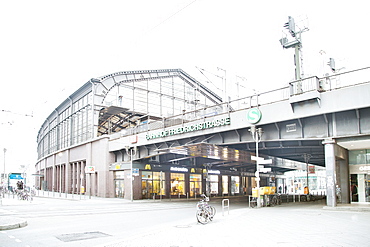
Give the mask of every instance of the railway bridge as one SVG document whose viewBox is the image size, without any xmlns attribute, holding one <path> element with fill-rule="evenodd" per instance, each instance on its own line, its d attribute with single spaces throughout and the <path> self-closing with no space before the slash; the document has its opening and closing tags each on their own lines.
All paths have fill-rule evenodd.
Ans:
<svg viewBox="0 0 370 247">
<path fill-rule="evenodd" d="M 259 159 L 268 173 L 278 175 L 290 170 L 299 169 L 306 169 L 305 165 L 309 163 L 326 168 L 327 196 L 327 205 L 334 206 L 338 203 L 349 203 L 351 199 L 351 174 L 361 174 L 368 177 L 370 165 L 367 161 L 351 164 L 349 154 L 353 150 L 365 150 L 370 148 L 370 67 L 322 78 L 311 77 L 289 83 L 286 87 L 245 97 L 234 101 L 221 103 L 211 107 L 198 108 L 172 117 L 157 119 L 148 119 L 135 127 L 112 134 L 109 143 L 109 151 L 115 154 L 116 162 L 111 164 L 110 169 L 115 170 L 131 167 L 131 169 L 160 169 L 165 164 L 175 166 L 177 170 L 183 168 L 187 170 L 204 168 L 250 176 L 256 173 L 256 156 L 272 161 L 270 163 Z"/>
</svg>

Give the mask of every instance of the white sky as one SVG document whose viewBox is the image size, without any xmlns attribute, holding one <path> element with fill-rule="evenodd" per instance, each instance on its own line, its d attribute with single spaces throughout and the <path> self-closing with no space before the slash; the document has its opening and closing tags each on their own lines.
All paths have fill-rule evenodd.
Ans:
<svg viewBox="0 0 370 247">
<path fill-rule="evenodd" d="M 70 0 L 58 1 L 22 0 L 4 1 L 0 2 L 1 37 L 0 42 L 0 73 L 1 83 L 0 112 L 0 171 L 3 172 L 3 148 L 6 148 L 6 172 L 18 171 L 20 165 L 34 165 L 36 161 L 36 136 L 41 125 L 46 118 L 59 104 L 91 78 L 125 70 L 165 69 L 180 68 L 222 95 L 195 67 L 203 68 L 209 72 L 208 77 L 217 87 L 222 88 L 220 79 L 210 74 L 225 75 L 217 66 L 227 71 L 228 88 L 236 89 L 236 76 L 245 77 L 241 95 L 249 94 L 254 89 L 261 91 L 282 87 L 294 79 L 293 49 L 284 50 L 279 43 L 285 23 L 291 15 L 298 25 L 309 27 L 309 31 L 302 34 L 305 75 L 321 75 L 329 57 L 334 57 L 338 68 L 354 69 L 368 66 L 370 37 L 368 25 L 370 21 L 366 1 L 303 1 L 191 0 Z M 320 55 L 319 50 L 325 51 L 326 55 Z M 23 115 L 32 113 L 34 117 L 28 117 Z"/>
</svg>

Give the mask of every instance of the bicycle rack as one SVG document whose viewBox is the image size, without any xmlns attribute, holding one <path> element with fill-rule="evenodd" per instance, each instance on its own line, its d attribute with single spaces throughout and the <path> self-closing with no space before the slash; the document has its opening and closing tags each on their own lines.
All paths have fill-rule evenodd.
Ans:
<svg viewBox="0 0 370 247">
<path fill-rule="evenodd" d="M 222 202 L 222 216 L 224 216 L 224 209 L 227 207 L 228 209 L 228 215 L 229 213 L 229 199 L 223 199 Z M 225 202 L 227 202 L 227 206 L 226 205 L 225 207 Z"/>
</svg>

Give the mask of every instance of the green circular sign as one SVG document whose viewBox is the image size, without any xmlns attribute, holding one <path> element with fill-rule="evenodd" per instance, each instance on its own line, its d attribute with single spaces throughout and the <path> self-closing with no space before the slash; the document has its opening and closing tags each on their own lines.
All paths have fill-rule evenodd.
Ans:
<svg viewBox="0 0 370 247">
<path fill-rule="evenodd" d="M 258 123 L 261 119 L 262 115 L 261 111 L 257 108 L 252 108 L 248 110 L 247 115 L 247 119 L 250 123 L 254 124 Z"/>
</svg>

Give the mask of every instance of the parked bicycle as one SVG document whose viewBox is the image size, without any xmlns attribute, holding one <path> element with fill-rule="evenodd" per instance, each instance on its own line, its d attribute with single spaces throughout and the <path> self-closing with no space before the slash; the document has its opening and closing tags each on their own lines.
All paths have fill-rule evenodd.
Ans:
<svg viewBox="0 0 370 247">
<path fill-rule="evenodd" d="M 261 207 L 269 206 L 272 207 L 276 205 L 281 205 L 282 202 L 280 194 L 276 194 L 272 195 L 267 195 L 261 196 Z M 257 206 L 257 197 L 251 197 L 250 202 L 250 207 L 254 208 L 255 207 Z"/>
<path fill-rule="evenodd" d="M 251 197 L 250 202 L 250 207 L 254 208 L 255 207 L 257 206 L 257 197 Z"/>
<path fill-rule="evenodd" d="M 215 207 L 212 206 L 208 204 L 209 199 L 210 198 L 203 194 L 201 195 L 202 199 L 197 203 L 196 209 L 197 207 L 196 217 L 198 222 L 202 224 L 206 224 L 210 221 L 212 221 L 216 211 Z"/>
<path fill-rule="evenodd" d="M 33 201 L 33 198 L 30 192 L 26 190 L 18 190 L 18 189 L 15 191 L 19 200 Z"/>
</svg>

